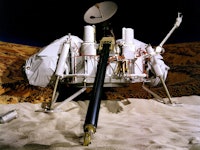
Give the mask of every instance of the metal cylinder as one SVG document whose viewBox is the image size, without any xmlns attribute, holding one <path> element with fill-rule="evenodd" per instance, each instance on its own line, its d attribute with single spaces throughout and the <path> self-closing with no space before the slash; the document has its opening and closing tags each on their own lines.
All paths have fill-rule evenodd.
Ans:
<svg viewBox="0 0 200 150">
<path fill-rule="evenodd" d="M 63 44 L 62 51 L 61 51 L 57 67 L 55 75 L 56 74 L 57 76 L 61 76 L 62 78 L 65 68 L 65 63 L 69 52 L 70 44 L 71 43 L 66 42 L 64 43 Z"/>
<path fill-rule="evenodd" d="M 0 118 L 0 123 L 2 124 L 10 121 L 18 117 L 17 111 L 16 110 L 12 110 L 6 113 L 1 115 Z"/>
<path fill-rule="evenodd" d="M 110 44 L 104 44 L 103 47 L 100 57 L 99 63 L 98 64 L 98 68 L 96 74 L 94 85 L 92 91 L 91 99 L 88 108 L 86 118 L 84 126 L 84 130 L 87 130 L 87 125 L 91 125 L 95 127 L 97 127 L 98 118 L 100 106 L 102 90 L 104 83 L 105 76 L 108 60 L 109 54 L 109 50 Z"/>
<path fill-rule="evenodd" d="M 95 31 L 96 33 L 95 29 L 96 31 L 95 26 L 87 25 L 85 26 L 84 27 L 84 34 L 83 38 L 84 42 L 88 42 L 91 43 L 95 42 Z"/>
<path fill-rule="evenodd" d="M 96 55 L 96 50 L 97 52 L 96 48 L 96 44 L 94 43 L 83 43 L 81 47 L 81 54 L 82 56 L 89 55 Z"/>
</svg>

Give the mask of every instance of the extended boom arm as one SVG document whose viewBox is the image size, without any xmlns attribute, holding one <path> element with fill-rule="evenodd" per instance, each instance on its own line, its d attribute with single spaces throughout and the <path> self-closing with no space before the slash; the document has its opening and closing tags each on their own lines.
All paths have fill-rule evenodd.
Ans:
<svg viewBox="0 0 200 150">
<path fill-rule="evenodd" d="M 162 49 L 162 47 L 164 44 L 168 39 L 174 31 L 175 29 L 179 27 L 182 21 L 182 17 L 183 17 L 179 11 L 178 13 L 178 18 L 177 16 L 176 21 L 173 27 L 170 31 L 165 37 L 159 45 L 159 46 L 156 47 L 156 52 L 159 52 L 160 53 Z"/>
</svg>

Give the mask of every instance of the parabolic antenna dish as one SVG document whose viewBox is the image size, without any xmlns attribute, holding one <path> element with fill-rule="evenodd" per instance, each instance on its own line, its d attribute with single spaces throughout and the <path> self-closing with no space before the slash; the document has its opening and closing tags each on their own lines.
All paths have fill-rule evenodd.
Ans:
<svg viewBox="0 0 200 150">
<path fill-rule="evenodd" d="M 116 12 L 118 7 L 117 4 L 111 1 L 106 1 L 98 3 L 97 3 L 88 9 L 84 15 L 84 21 L 90 24 L 94 24 L 102 22 L 107 20 L 113 16 Z"/>
</svg>

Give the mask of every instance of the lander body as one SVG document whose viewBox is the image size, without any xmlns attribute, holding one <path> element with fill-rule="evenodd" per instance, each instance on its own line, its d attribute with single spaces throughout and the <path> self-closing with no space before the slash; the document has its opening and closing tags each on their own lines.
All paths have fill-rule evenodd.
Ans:
<svg viewBox="0 0 200 150">
<path fill-rule="evenodd" d="M 145 90 L 154 96 L 159 102 L 168 103 L 172 103 L 170 94 L 165 83 L 168 71 L 170 68 L 164 63 L 162 55 L 164 51 L 163 45 L 174 31 L 179 26 L 182 21 L 181 13 L 178 13 L 178 16 L 174 25 L 170 31 L 159 45 L 154 48 L 150 45 L 138 40 L 134 36 L 134 29 L 123 27 L 121 31 L 122 37 L 121 39 L 116 39 L 112 30 L 108 25 L 103 29 L 104 35 L 98 44 L 96 40 L 96 25 L 107 22 L 116 12 L 118 7 L 117 4 L 111 1 L 103 1 L 105 2 L 98 3 L 88 9 L 84 16 L 84 21 L 89 24 L 84 27 L 84 34 L 82 39 L 74 35 L 69 34 L 61 38 L 54 41 L 26 60 L 26 63 L 24 67 L 29 84 L 36 86 L 46 87 L 54 78 L 54 89 L 51 102 L 47 104 L 43 105 L 42 112 L 53 112 L 59 109 L 65 103 L 73 99 L 85 91 L 88 87 L 92 87 L 92 94 L 88 108 L 88 110 L 83 128 L 85 133 L 83 145 L 89 145 L 91 142 L 91 137 L 96 131 L 100 106 L 102 90 L 103 87 L 120 87 L 127 84 L 131 84 L 142 81 L 144 90 Z M 66 82 L 66 84 L 74 85 L 81 88 L 75 93 L 58 105 L 54 105 L 60 92 L 57 91 L 57 87 L 60 82 Z M 161 97 L 146 87 L 145 84 L 149 84 L 156 87 L 158 84 L 162 84 L 166 92 L 169 101 L 164 101 Z"/>
</svg>

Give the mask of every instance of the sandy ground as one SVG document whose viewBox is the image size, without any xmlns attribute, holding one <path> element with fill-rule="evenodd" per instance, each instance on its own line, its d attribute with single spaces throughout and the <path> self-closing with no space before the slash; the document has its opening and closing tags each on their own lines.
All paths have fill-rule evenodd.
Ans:
<svg viewBox="0 0 200 150">
<path fill-rule="evenodd" d="M 146 99 L 128 98 L 129 104 L 118 101 L 103 100 L 101 103 L 96 131 L 92 137 L 91 143 L 87 146 L 83 146 L 83 141 L 84 133 L 83 126 L 88 107 L 89 102 L 88 100 L 80 101 L 71 101 L 66 103 L 56 111 L 50 113 L 40 112 L 41 108 L 41 104 L 24 103 L 10 104 L 0 104 L 0 115 L 11 110 L 16 110 L 18 117 L 7 123 L 0 124 L 0 149 L 5 150 L 39 150 L 43 149 L 54 150 L 62 150 L 66 149 L 79 150 L 156 150 L 200 150 L 200 96 L 192 95 L 193 96 L 172 97 L 173 104 L 164 104 L 154 100 L 155 99 Z M 59 105 L 61 102 L 57 102 L 54 106 Z"/>
</svg>

